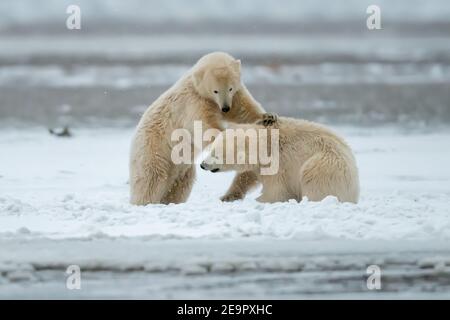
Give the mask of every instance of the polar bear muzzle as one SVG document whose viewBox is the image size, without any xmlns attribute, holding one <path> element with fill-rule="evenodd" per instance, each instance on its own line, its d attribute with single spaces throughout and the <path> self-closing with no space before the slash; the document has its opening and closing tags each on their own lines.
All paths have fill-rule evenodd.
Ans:
<svg viewBox="0 0 450 320">
<path fill-rule="evenodd" d="M 226 113 L 230 111 L 230 106 L 226 104 L 222 107 L 221 111 L 222 109 L 222 112 Z"/>
</svg>

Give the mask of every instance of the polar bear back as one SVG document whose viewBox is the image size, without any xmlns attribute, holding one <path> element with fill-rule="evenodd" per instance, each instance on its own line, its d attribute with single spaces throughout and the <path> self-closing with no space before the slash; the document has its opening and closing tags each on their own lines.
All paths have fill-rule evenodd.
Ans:
<svg viewBox="0 0 450 320">
<path fill-rule="evenodd" d="M 324 126 L 310 121 L 280 117 L 278 126 L 280 137 L 280 172 L 285 175 L 284 180 L 288 185 L 289 190 L 302 197 L 306 196 L 309 200 L 319 201 L 329 195 L 336 196 L 341 202 L 357 202 L 359 197 L 359 177 L 355 158 L 349 145 L 339 136 L 331 130 Z"/>
</svg>

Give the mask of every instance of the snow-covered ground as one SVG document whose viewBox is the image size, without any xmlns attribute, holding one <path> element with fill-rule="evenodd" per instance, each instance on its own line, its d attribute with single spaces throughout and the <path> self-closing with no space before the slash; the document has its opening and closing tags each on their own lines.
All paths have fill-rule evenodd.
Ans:
<svg viewBox="0 0 450 320">
<path fill-rule="evenodd" d="M 402 132 L 392 129 L 363 129 L 337 128 L 355 150 L 361 178 L 361 199 L 359 204 L 342 204 L 330 197 L 318 203 L 308 201 L 268 204 L 255 202 L 257 191 L 241 202 L 223 203 L 218 200 L 230 184 L 233 174 L 211 174 L 198 169 L 198 178 L 188 203 L 178 205 L 153 205 L 138 207 L 128 204 L 127 161 L 132 129 L 75 129 L 73 138 L 56 138 L 40 128 L 22 131 L 3 129 L 0 133 L 0 260 L 0 297 L 71 297 L 64 287 L 64 266 L 76 263 L 93 274 L 84 289 L 73 296 L 100 297 L 192 297 L 248 295 L 258 297 L 308 297 L 307 292 L 332 295 L 361 291 L 366 265 L 373 263 L 408 266 L 397 270 L 389 286 L 392 297 L 408 295 L 419 296 L 428 291 L 436 291 L 434 297 L 442 297 L 445 288 L 449 289 L 450 259 L 450 131 L 430 133 Z M 436 281 L 403 290 L 408 282 L 401 281 L 413 266 L 420 269 L 429 259 Z M 314 269 L 315 275 L 327 283 L 322 287 L 301 272 L 307 259 L 322 259 L 323 268 Z M 342 264 L 351 265 L 353 286 L 345 283 L 345 275 L 336 275 L 340 285 L 333 285 L 332 273 L 342 269 Z M 287 277 L 299 277 L 285 295 L 276 283 Z M 236 281 L 243 276 L 248 287 L 233 286 L 231 280 L 217 279 L 231 272 Z M 156 290 L 138 286 L 147 275 L 159 284 Z M 194 295 L 184 288 L 194 279 L 189 274 L 195 274 L 199 283 Z M 120 278 L 120 273 L 128 279 L 118 279 L 117 291 L 105 284 L 110 277 Z M 269 290 L 254 279 L 261 277 L 273 277 Z M 128 282 L 138 289 L 134 294 L 124 292 Z M 256 269 L 250 277 L 244 264 Z M 417 279 L 424 279 L 425 275 L 419 272 Z M 119 273 L 125 269 L 137 272 Z M 374 294 L 366 290 L 367 298 Z"/>
<path fill-rule="evenodd" d="M 336 199 L 329 198 L 319 203 L 305 201 L 298 203 L 260 204 L 251 197 L 242 202 L 220 203 L 219 198 L 230 184 L 233 174 L 214 174 L 198 170 L 198 179 L 188 203 L 179 205 L 138 207 L 128 205 L 127 162 L 132 130 L 75 130 L 75 138 L 57 139 L 43 130 L 24 132 L 2 132 L 0 138 L 2 157 L 0 161 L 0 211 L 0 231 L 4 236 L 10 233 L 38 235 L 54 238 L 109 236 L 144 236 L 158 238 L 205 238 L 223 239 L 247 237 L 265 237 L 281 239 L 320 239 L 329 238 L 359 240 L 364 239 L 450 239 L 450 167 L 449 133 L 435 134 L 397 134 L 359 130 L 345 135 L 355 151 L 361 174 L 361 200 L 358 205 L 337 203 Z"/>
</svg>

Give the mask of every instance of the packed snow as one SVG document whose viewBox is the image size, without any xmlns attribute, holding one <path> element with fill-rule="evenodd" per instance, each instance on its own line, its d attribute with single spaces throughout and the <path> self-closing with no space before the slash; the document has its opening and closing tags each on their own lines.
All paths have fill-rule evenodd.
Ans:
<svg viewBox="0 0 450 320">
<path fill-rule="evenodd" d="M 448 241 L 362 241 L 328 240 L 315 241 L 242 239 L 236 240 L 191 239 L 177 240 L 144 240 L 137 238 L 110 238 L 58 240 L 44 239 L 3 239 L 0 254 L 0 298 L 55 298 L 59 299 L 94 298 L 133 298 L 224 299 L 279 298 L 289 299 L 338 298 L 374 299 L 381 298 L 450 298 L 448 278 L 450 271 L 450 256 L 448 252 Z M 366 285 L 367 267 L 374 264 L 382 269 L 382 290 L 369 291 Z M 78 265 L 81 269 L 81 290 L 67 290 L 65 285 L 68 275 L 63 273 L 69 265 Z"/>
</svg>

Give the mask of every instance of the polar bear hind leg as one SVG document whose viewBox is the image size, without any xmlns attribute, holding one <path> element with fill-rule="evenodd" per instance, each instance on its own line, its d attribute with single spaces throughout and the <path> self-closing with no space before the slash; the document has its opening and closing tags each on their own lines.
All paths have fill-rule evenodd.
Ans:
<svg viewBox="0 0 450 320">
<path fill-rule="evenodd" d="M 184 174 L 176 178 L 168 189 L 166 193 L 162 198 L 161 203 L 167 204 L 172 203 L 176 204 L 186 202 L 191 192 L 195 179 L 195 169 L 194 164 L 188 168 Z"/>
<path fill-rule="evenodd" d="M 135 205 L 144 205 L 152 203 L 161 203 L 162 198 L 167 191 L 165 185 L 167 177 L 158 172 L 147 172 L 145 176 L 134 179 L 134 181 L 130 181 L 131 187 L 131 197 L 130 202 Z"/>
<path fill-rule="evenodd" d="M 320 201 L 329 195 L 337 197 L 340 202 L 351 202 L 356 203 L 358 200 L 358 189 L 355 183 L 355 177 L 349 165 L 345 160 L 330 154 L 319 153 L 313 156 L 305 162 L 301 168 L 300 174 L 300 178 L 302 194 L 312 201 Z"/>
</svg>

